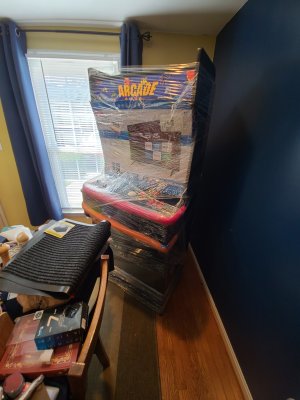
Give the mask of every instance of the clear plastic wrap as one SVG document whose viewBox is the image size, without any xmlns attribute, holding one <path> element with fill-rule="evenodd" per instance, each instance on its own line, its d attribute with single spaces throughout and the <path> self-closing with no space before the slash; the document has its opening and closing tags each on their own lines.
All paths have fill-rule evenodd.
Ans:
<svg viewBox="0 0 300 400">
<path fill-rule="evenodd" d="M 130 276 L 134 279 L 135 283 L 140 291 L 144 291 L 147 298 L 147 287 L 151 288 L 150 293 L 156 292 L 158 298 L 163 298 L 170 285 L 170 283 L 181 268 L 183 263 L 184 247 L 184 242 L 182 237 L 178 238 L 171 251 L 164 253 L 158 252 L 150 246 L 117 230 L 113 229 L 112 232 L 113 238 L 112 245 L 114 253 L 115 264 L 117 268 L 117 272 L 113 271 L 111 276 L 119 276 L 121 269 L 124 273 L 123 276 L 126 277 L 127 282 L 130 283 Z M 141 292 L 141 297 L 144 297 Z"/>
<path fill-rule="evenodd" d="M 136 278 L 163 294 L 169 284 L 169 279 L 176 265 L 180 265 L 182 261 L 183 247 L 180 247 L 178 241 L 172 250 L 166 254 L 155 251 L 151 246 L 148 246 L 140 241 L 134 240 L 128 236 L 123 234 L 117 230 L 113 230 L 114 240 L 113 238 L 114 258 L 116 265 L 122 266 L 122 269 Z"/>
<path fill-rule="evenodd" d="M 91 101 L 101 140 L 105 162 L 105 172 L 121 174 L 125 172 L 162 179 L 172 179 L 177 182 L 187 184 L 193 151 L 194 141 L 192 135 L 192 113 L 195 94 L 195 84 L 197 79 L 198 63 L 180 65 L 153 67 L 149 68 L 145 67 L 123 70 L 123 74 L 116 76 L 109 76 L 93 69 L 89 70 Z"/>
<path fill-rule="evenodd" d="M 151 238 L 159 242 L 161 246 L 167 247 L 180 228 L 186 207 L 185 186 L 174 181 L 148 177 L 130 173 L 123 173 L 114 175 L 108 174 L 104 177 L 98 177 L 85 183 L 82 188 L 83 198 L 83 206 L 86 212 L 92 208 L 94 211 L 94 217 L 99 219 L 107 217 L 114 220 L 127 227 Z M 114 227 L 114 221 L 110 221 Z"/>
<path fill-rule="evenodd" d="M 111 277 L 124 288 L 143 299 L 143 290 L 147 298 L 147 305 L 151 304 L 151 292 L 153 296 L 153 309 L 162 311 L 163 305 L 182 263 L 184 228 L 187 215 L 193 215 L 190 211 L 190 200 L 198 189 L 208 129 L 214 84 L 214 66 L 202 49 L 199 54 L 198 62 L 188 64 L 124 69 L 120 75 L 110 76 L 93 69 L 89 70 L 91 104 L 99 132 L 104 156 L 105 174 L 85 183 L 82 189 L 84 211 L 95 220 L 108 219 L 113 226 L 113 248 L 117 267 Z"/>
</svg>

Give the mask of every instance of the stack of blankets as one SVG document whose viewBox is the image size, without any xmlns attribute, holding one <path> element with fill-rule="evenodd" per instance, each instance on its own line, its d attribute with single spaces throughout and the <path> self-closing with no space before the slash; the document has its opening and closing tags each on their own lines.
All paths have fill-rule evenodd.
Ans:
<svg viewBox="0 0 300 400">
<path fill-rule="evenodd" d="M 180 275 L 184 262 L 186 242 L 186 222 L 191 200 L 198 188 L 209 121 L 214 82 L 214 67 L 203 49 L 199 54 L 198 62 L 190 64 L 151 67 L 131 68 L 123 71 L 120 75 L 110 76 L 94 69 L 89 69 L 89 77 L 92 107 L 101 139 L 106 173 L 84 183 L 82 189 L 84 210 L 94 221 L 106 219 L 111 222 L 115 268 L 109 278 L 150 308 L 160 313 L 164 310 L 167 301 Z"/>
</svg>

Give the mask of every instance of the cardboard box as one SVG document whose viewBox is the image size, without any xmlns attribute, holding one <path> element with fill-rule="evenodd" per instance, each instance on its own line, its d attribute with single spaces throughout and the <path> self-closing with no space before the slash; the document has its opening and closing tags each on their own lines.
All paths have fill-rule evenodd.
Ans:
<svg viewBox="0 0 300 400">
<path fill-rule="evenodd" d="M 39 325 L 34 339 L 38 350 L 48 349 L 66 345 L 72 343 L 79 342 L 83 342 L 85 333 L 87 329 L 88 309 L 87 303 L 79 302 L 81 303 L 70 304 L 51 309 L 47 309 L 43 311 L 38 311 L 36 314 L 40 312 L 41 314 Z"/>
</svg>

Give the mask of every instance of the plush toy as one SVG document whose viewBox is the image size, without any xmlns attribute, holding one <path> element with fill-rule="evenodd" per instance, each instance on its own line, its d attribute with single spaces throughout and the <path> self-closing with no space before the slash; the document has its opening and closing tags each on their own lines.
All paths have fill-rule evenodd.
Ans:
<svg viewBox="0 0 300 400">
<path fill-rule="evenodd" d="M 36 310 L 44 309 L 54 307 L 64 303 L 68 302 L 68 299 L 56 299 L 52 297 L 45 296 L 31 295 L 27 295 L 19 294 L 16 299 L 17 299 L 18 303 L 22 306 L 23 312 L 24 313 L 31 311 Z"/>
</svg>

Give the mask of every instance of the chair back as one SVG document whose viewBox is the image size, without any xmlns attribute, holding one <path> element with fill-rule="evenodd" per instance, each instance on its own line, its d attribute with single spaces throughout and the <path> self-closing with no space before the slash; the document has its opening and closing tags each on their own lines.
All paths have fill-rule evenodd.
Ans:
<svg viewBox="0 0 300 400">
<path fill-rule="evenodd" d="M 100 272 L 100 285 L 96 304 L 92 320 L 89 327 L 85 340 L 76 363 L 73 364 L 69 370 L 68 374 L 68 379 L 72 396 L 72 400 L 76 400 L 77 399 L 82 400 L 85 398 L 87 374 L 89 365 L 93 354 L 95 353 L 104 369 L 109 366 L 109 360 L 100 338 L 99 333 L 103 316 L 106 293 L 108 277 L 109 266 L 108 265 L 109 255 L 101 255 Z"/>
</svg>

